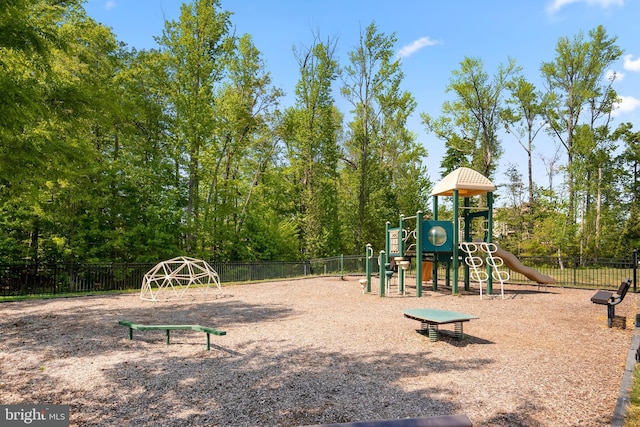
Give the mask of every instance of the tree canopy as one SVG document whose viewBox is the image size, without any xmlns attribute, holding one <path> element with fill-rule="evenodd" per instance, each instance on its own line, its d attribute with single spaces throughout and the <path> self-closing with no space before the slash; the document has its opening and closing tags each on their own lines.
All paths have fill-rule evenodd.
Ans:
<svg viewBox="0 0 640 427">
<path fill-rule="evenodd" d="M 367 243 L 383 247 L 385 223 L 420 210 L 429 214 L 428 152 L 407 125 L 418 107 L 412 94 L 404 89 L 403 65 L 396 55 L 396 35 L 382 33 L 374 21 L 360 30 L 358 43 L 340 59 L 339 39 L 312 34 L 307 42 L 298 40 L 292 52 L 299 66 L 292 105 L 283 105 L 285 92 L 276 86 L 252 35 L 233 32 L 233 16 L 215 0 L 196 0 L 183 4 L 178 20 L 166 22 L 156 49 L 138 51 L 119 42 L 111 30 L 88 17 L 80 0 L 0 0 L 0 259 L 4 262 L 90 261 L 111 262 L 157 261 L 183 255 L 218 260 L 295 260 L 363 252 Z M 615 40 L 601 26 L 584 35 L 559 40 L 555 57 L 540 69 L 546 88 L 538 88 L 524 78 L 514 58 L 490 73 L 479 58 L 463 58 L 451 77 L 448 90 L 453 99 L 442 106 L 442 116 L 421 115 L 426 128 L 447 144 L 446 156 L 439 160 L 445 174 L 460 166 L 469 166 L 494 180 L 504 144 L 519 142 L 529 159 L 535 154 L 534 138 L 544 128 L 565 150 L 569 161 L 562 173 L 567 183 L 567 199 L 553 188 L 536 187 L 529 176 L 525 181 L 516 167 L 508 167 L 508 195 L 499 216 L 510 231 L 504 245 L 525 254 L 612 255 L 638 244 L 638 132 L 628 123 L 611 130 L 609 119 L 617 96 L 602 74 L 622 53 Z M 550 166 L 550 181 L 557 171 Z"/>
</svg>

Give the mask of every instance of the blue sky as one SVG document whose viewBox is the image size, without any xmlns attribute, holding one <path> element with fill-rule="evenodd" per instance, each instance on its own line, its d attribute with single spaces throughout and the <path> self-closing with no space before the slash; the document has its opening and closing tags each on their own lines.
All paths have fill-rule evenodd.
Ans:
<svg viewBox="0 0 640 427">
<path fill-rule="evenodd" d="M 341 64 L 347 64 L 348 53 L 356 46 L 360 31 L 375 20 L 380 32 L 396 35 L 398 56 L 402 58 L 402 68 L 405 74 L 404 89 L 412 93 L 419 105 L 408 126 L 430 153 L 426 163 L 434 183 L 439 180 L 441 159 L 444 152 L 443 143 L 426 132 L 418 115 L 423 112 L 436 116 L 440 114 L 442 103 L 452 97 L 445 92 L 453 70 L 459 69 L 460 62 L 466 57 L 481 58 L 488 74 L 493 75 L 512 56 L 522 68 L 525 77 L 542 89 L 540 64 L 554 60 L 556 43 L 560 37 L 574 38 L 581 30 L 584 34 L 602 24 L 610 36 L 618 36 L 618 44 L 624 51 L 623 57 L 611 69 L 617 76 L 614 86 L 623 101 L 614 118 L 614 126 L 623 122 L 633 122 L 635 131 L 640 131 L 640 32 L 637 27 L 640 16 L 640 0 L 537 0 L 525 1 L 503 0 L 339 0 L 221 0 L 222 9 L 233 12 L 232 21 L 238 35 L 249 33 L 262 54 L 275 85 L 283 88 L 288 95 L 283 102 L 283 106 L 292 106 L 294 88 L 298 78 L 296 61 L 292 51 L 293 46 L 309 45 L 315 33 L 338 40 L 338 56 Z M 162 34 L 164 20 L 178 20 L 181 0 L 89 0 L 85 5 L 88 14 L 97 21 L 113 29 L 119 40 L 136 49 L 149 49 L 157 46 L 153 38 Z M 513 137 L 506 135 L 502 140 L 504 155 L 493 183 L 506 183 L 504 172 L 508 164 L 517 164 L 526 180 L 526 154 Z M 534 178 L 539 185 L 549 185 L 542 157 L 549 159 L 556 150 L 556 142 L 542 134 L 536 141 L 534 157 Z M 566 160 L 566 154 L 562 152 L 561 161 Z M 335 93 L 341 107 L 340 94 Z M 556 176 L 554 186 L 561 179 Z"/>
</svg>

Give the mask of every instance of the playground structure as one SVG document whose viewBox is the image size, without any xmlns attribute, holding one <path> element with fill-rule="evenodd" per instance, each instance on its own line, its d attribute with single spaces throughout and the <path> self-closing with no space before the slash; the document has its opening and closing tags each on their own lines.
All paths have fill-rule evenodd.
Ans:
<svg viewBox="0 0 640 427">
<path fill-rule="evenodd" d="M 141 288 L 140 299 L 154 301 L 161 299 L 166 300 L 182 298 L 190 288 L 196 288 L 201 290 L 207 296 L 210 286 L 217 286 L 218 293 L 222 293 L 219 276 L 216 272 L 206 261 L 187 257 L 178 257 L 166 261 L 160 262 L 144 275 Z"/>
<path fill-rule="evenodd" d="M 412 258 L 416 259 L 416 296 L 421 297 L 423 281 L 432 280 L 433 291 L 437 290 L 438 280 L 438 263 L 446 264 L 446 283 L 451 285 L 452 293 L 457 295 L 460 258 L 463 254 L 465 291 L 470 289 L 470 279 L 480 283 L 480 296 L 482 297 L 482 285 L 486 283 L 486 295 L 493 295 L 493 281 L 500 281 L 502 298 L 504 295 L 504 282 L 509 280 L 509 272 L 502 267 L 521 273 L 539 284 L 553 284 L 556 280 L 524 265 L 512 254 L 502 249 L 492 242 L 493 230 L 493 191 L 497 188 L 490 180 L 474 170 L 463 167 L 452 172 L 436 185 L 431 194 L 433 201 L 433 219 L 424 219 L 421 210 L 411 217 L 400 216 L 398 227 L 392 227 L 390 222 L 386 222 L 386 246 L 377 256 L 380 285 L 380 297 L 388 293 L 394 272 L 398 271 L 398 293 L 405 294 L 405 277 Z M 364 292 L 371 293 L 371 277 L 374 252 L 370 244 L 366 247 L 366 278 L 361 282 Z M 438 219 L 438 197 L 452 197 L 452 219 L 448 221 Z M 485 204 L 477 203 L 472 207 L 471 197 L 486 195 Z M 414 230 L 405 229 L 407 222 L 415 219 Z M 462 197 L 463 205 L 459 203 Z"/>
</svg>

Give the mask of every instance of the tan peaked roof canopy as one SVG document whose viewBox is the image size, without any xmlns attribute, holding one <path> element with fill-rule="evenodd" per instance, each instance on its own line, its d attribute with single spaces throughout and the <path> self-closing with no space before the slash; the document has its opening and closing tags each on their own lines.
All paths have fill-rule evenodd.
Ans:
<svg viewBox="0 0 640 427">
<path fill-rule="evenodd" d="M 462 167 L 453 171 L 434 186 L 431 196 L 452 196 L 454 190 L 458 190 L 459 197 L 469 197 L 495 191 L 496 187 L 490 180 L 476 171 L 466 167 Z"/>
</svg>

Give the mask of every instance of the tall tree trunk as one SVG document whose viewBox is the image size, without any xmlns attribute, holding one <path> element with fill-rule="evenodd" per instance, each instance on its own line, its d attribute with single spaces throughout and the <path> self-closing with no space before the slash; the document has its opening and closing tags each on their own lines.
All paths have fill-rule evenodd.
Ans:
<svg viewBox="0 0 640 427">
<path fill-rule="evenodd" d="M 363 246 L 363 230 L 366 211 L 366 181 L 367 177 L 366 175 L 368 151 L 368 144 L 367 137 L 363 135 L 363 140 L 361 150 L 360 172 L 359 177 L 358 213 L 358 219 L 356 241 L 357 248 Z"/>
<path fill-rule="evenodd" d="M 38 263 L 38 256 L 39 238 L 40 224 L 39 217 L 35 214 L 33 221 L 33 229 L 31 233 L 31 236 L 29 248 L 29 258 L 30 262 L 34 265 Z"/>
<path fill-rule="evenodd" d="M 533 143 L 531 133 L 529 133 L 529 138 L 527 154 L 528 156 L 528 184 L 529 202 L 529 206 L 533 208 L 534 198 L 534 188 L 532 168 L 532 147 Z"/>
<path fill-rule="evenodd" d="M 586 222 L 585 213 L 586 205 L 584 196 L 580 200 L 580 214 L 579 237 L 579 249 L 580 263 L 582 266 L 583 260 L 585 249 L 585 220 Z"/>
<path fill-rule="evenodd" d="M 601 212 L 602 190 L 602 169 L 600 166 L 598 169 L 598 178 L 597 193 L 596 208 L 595 241 L 595 254 L 597 258 L 599 255 L 599 249 L 601 221 Z"/>
</svg>

